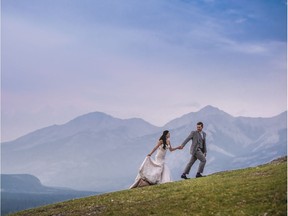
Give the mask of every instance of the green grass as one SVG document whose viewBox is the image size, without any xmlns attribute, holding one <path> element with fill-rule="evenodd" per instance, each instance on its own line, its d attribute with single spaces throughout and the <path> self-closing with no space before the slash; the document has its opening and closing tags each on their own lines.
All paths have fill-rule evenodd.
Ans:
<svg viewBox="0 0 288 216">
<path fill-rule="evenodd" d="M 287 215 L 287 157 L 281 160 L 257 167 L 213 174 L 204 178 L 193 179 L 134 189 L 104 194 L 96 196 L 69 201 L 29 210 L 20 212 L 12 215 L 17 216 L 39 215 L 48 216 L 61 216 L 110 215 L 131 215 L 135 216 L 140 215 L 172 215 L 178 216 L 191 215 L 195 216 L 199 215 L 217 215 L 222 216 L 229 215 L 258 215 L 264 216 Z"/>
</svg>

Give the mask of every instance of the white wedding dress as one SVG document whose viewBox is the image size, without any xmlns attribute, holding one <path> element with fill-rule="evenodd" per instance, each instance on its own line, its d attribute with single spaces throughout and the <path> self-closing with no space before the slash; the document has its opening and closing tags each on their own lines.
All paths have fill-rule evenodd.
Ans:
<svg viewBox="0 0 288 216">
<path fill-rule="evenodd" d="M 157 152 L 154 160 L 150 157 L 147 156 L 144 160 L 142 164 L 139 169 L 139 172 L 134 182 L 130 187 L 130 188 L 134 188 L 138 186 L 140 181 L 143 180 L 150 183 L 151 184 L 160 184 L 172 181 L 169 168 L 168 167 L 165 162 L 165 158 L 167 150 L 171 146 L 167 145 L 165 150 L 161 144 L 157 150 Z"/>
</svg>

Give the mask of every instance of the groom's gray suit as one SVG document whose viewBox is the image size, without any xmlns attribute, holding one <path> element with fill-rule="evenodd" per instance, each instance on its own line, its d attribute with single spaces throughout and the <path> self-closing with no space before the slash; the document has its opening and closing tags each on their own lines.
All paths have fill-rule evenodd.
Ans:
<svg viewBox="0 0 288 216">
<path fill-rule="evenodd" d="M 198 169 L 198 173 L 203 173 L 204 168 L 206 163 L 206 159 L 205 156 L 207 152 L 206 143 L 206 133 L 202 131 L 202 135 L 197 131 L 192 131 L 189 136 L 185 139 L 181 145 L 183 148 L 191 139 L 192 141 L 192 143 L 190 148 L 191 158 L 186 167 L 183 173 L 188 175 L 192 166 L 198 158 L 200 161 L 199 167 Z"/>
</svg>

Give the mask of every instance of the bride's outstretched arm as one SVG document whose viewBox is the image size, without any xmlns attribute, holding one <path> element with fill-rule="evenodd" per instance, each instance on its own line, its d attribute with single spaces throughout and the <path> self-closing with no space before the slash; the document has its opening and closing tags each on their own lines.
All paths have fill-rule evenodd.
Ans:
<svg viewBox="0 0 288 216">
<path fill-rule="evenodd" d="M 157 144 L 153 149 L 150 154 L 146 155 L 148 156 L 151 156 L 158 148 L 162 143 L 162 140 L 159 140 Z"/>
<path fill-rule="evenodd" d="M 182 148 L 178 147 L 180 146 L 174 148 L 170 147 L 169 149 L 171 152 Z"/>
<path fill-rule="evenodd" d="M 170 139 L 168 142 L 167 140 L 167 145 L 168 143 L 170 147 L 169 148 L 170 152 L 174 151 L 178 149 L 182 149 L 180 146 L 173 148 L 170 143 Z"/>
</svg>

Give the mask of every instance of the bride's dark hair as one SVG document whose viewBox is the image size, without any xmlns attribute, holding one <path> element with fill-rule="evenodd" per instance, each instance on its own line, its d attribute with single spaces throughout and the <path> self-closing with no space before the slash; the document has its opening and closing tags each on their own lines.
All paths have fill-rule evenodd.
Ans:
<svg viewBox="0 0 288 216">
<path fill-rule="evenodd" d="M 163 149 L 166 149 L 167 141 L 166 140 L 167 138 L 166 137 L 169 132 L 170 131 L 167 130 L 163 131 L 163 132 L 162 136 L 158 139 L 161 140 L 163 141 Z"/>
</svg>

